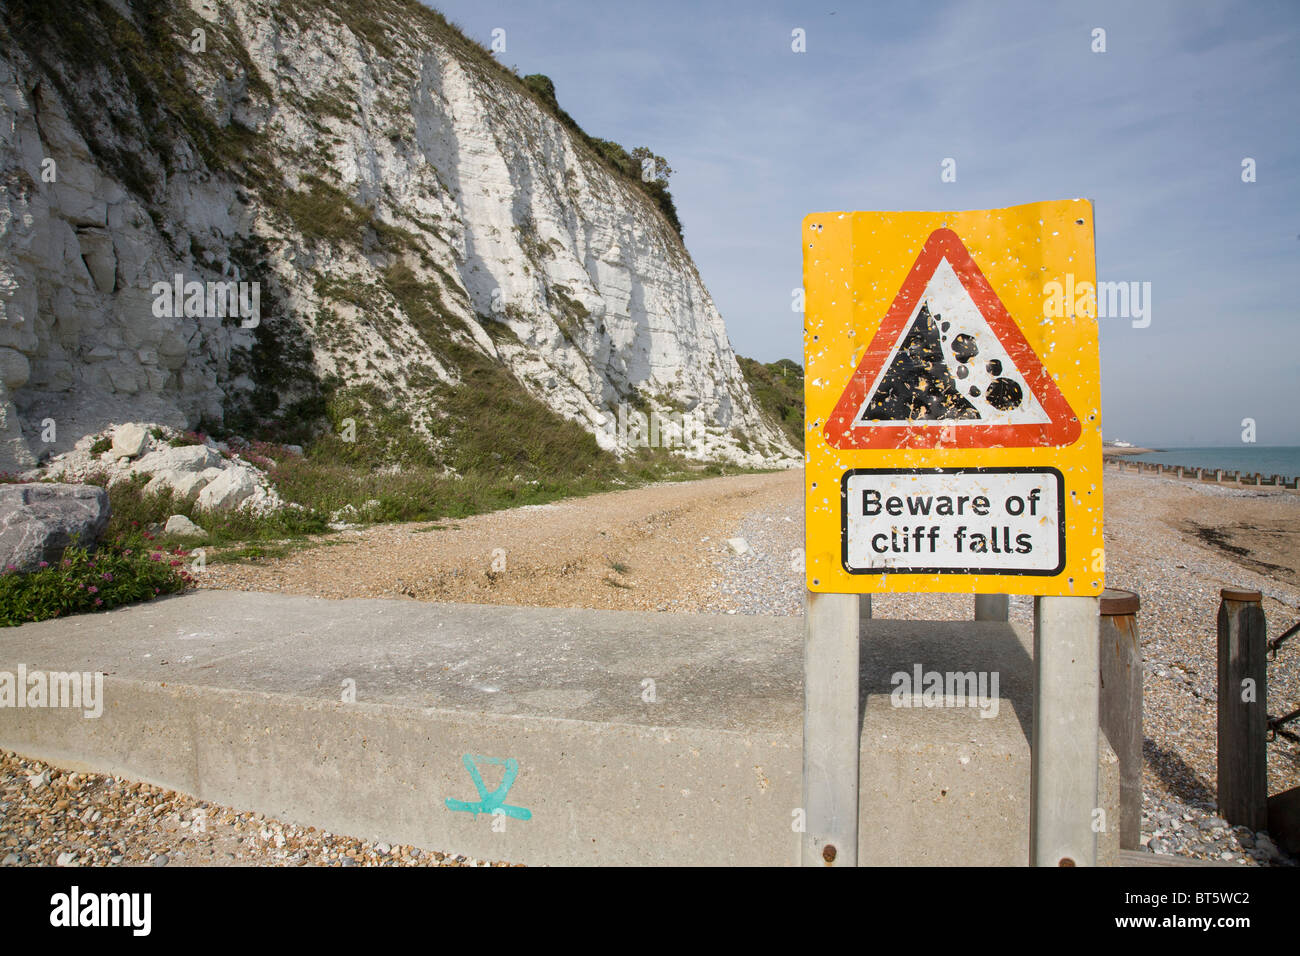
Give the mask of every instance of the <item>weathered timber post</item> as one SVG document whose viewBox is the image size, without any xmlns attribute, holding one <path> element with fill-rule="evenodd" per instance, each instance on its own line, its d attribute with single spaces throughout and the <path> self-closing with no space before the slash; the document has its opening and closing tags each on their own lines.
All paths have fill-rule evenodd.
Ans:
<svg viewBox="0 0 1300 956">
<path fill-rule="evenodd" d="M 1093 827 L 1098 796 L 1098 685 L 1099 679 L 1098 626 L 1098 597 L 1035 597 L 1034 622 L 1034 653 L 1035 675 L 1031 755 L 1030 866 L 1095 866 L 1097 835 Z"/>
<path fill-rule="evenodd" d="M 861 624 L 858 594 L 808 592 L 805 614 L 804 671 L 803 802 L 805 828 L 801 838 L 800 863 L 805 866 L 856 866 L 858 855 L 858 804 L 860 741 L 859 688 L 859 636 Z"/>
<path fill-rule="evenodd" d="M 1267 723 L 1266 626 L 1260 591 L 1226 588 L 1221 590 L 1221 602 L 1217 617 L 1218 640 L 1218 761 L 1217 782 L 1219 810 L 1229 824 L 1249 826 L 1253 831 L 1267 828 L 1267 796 L 1266 741 Z"/>
<path fill-rule="evenodd" d="M 1100 658 L 1099 720 L 1101 728 L 1118 758 L 1120 770 L 1120 813 L 1119 828 L 1121 849 L 1137 849 L 1140 842 L 1142 796 L 1143 738 L 1143 672 L 1137 617 L 1140 606 L 1139 596 L 1133 591 L 1107 588 L 1100 598 L 1099 652 Z"/>
<path fill-rule="evenodd" d="M 976 594 L 975 599 L 974 618 L 978 621 L 996 621 L 1005 622 L 1009 620 L 1009 596 L 1005 594 Z"/>
</svg>

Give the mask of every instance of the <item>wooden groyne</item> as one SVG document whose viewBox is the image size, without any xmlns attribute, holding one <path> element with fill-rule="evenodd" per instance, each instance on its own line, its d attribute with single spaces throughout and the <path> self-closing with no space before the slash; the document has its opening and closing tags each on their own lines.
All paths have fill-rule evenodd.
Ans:
<svg viewBox="0 0 1300 956">
<path fill-rule="evenodd" d="M 1221 469 L 1203 468 L 1126 460 L 1122 458 L 1107 458 L 1105 464 L 1123 472 L 1157 475 L 1194 481 L 1241 486 L 1269 486 L 1300 491 L 1300 478 L 1280 475 L 1265 475 L 1258 473 L 1248 473 Z"/>
</svg>

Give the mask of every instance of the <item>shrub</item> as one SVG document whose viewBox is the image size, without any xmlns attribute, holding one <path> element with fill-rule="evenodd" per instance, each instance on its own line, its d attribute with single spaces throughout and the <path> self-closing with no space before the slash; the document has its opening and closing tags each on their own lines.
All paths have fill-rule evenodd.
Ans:
<svg viewBox="0 0 1300 956">
<path fill-rule="evenodd" d="M 192 578 L 185 566 L 186 552 L 180 548 L 172 551 L 124 549 L 120 551 L 105 549 L 92 553 L 83 548 L 69 547 L 60 562 L 22 573 L 10 566 L 0 574 L 0 626 L 12 626 L 75 613 L 99 611 L 182 591 L 191 585 Z"/>
</svg>

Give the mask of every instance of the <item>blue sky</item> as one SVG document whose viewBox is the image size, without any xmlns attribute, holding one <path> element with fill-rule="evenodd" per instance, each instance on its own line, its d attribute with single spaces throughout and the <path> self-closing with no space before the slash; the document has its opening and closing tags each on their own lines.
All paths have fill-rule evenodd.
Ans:
<svg viewBox="0 0 1300 956">
<path fill-rule="evenodd" d="M 445 0 L 431 4 L 485 45 L 496 27 L 506 30 L 505 64 L 552 77 L 560 104 L 592 135 L 650 148 L 667 158 L 686 240 L 739 353 L 768 361 L 802 355 L 801 316 L 790 310 L 791 290 L 801 283 L 799 223 L 809 212 L 845 209 L 969 209 L 1082 196 L 1094 200 L 1099 280 L 1151 282 L 1152 308 L 1149 328 L 1118 318 L 1101 319 L 1103 416 L 1105 437 L 1164 446 L 1238 444 L 1244 417 L 1255 419 L 1259 444 L 1300 446 L 1300 184 L 1300 2 L 901 2 L 741 3 Z M 944 157 L 957 159 L 957 182 L 939 181 Z M 791 30 L 806 31 L 806 53 L 791 52 Z M 1106 53 L 1092 53 L 1092 30 L 1106 30 Z M 1242 183 L 1244 157 L 1256 160 L 1256 182 Z"/>
</svg>

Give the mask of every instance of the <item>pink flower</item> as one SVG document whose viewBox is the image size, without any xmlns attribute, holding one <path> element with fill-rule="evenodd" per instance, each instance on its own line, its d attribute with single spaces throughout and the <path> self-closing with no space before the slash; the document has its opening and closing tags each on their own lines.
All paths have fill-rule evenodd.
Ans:
<svg viewBox="0 0 1300 956">
<path fill-rule="evenodd" d="M 103 581 L 109 582 L 113 582 L 113 576 L 110 572 L 106 572 L 101 576 Z"/>
<path fill-rule="evenodd" d="M 38 567 L 41 568 L 45 568 L 49 567 L 49 563 L 45 561 L 40 561 Z"/>
<path fill-rule="evenodd" d="M 98 588 L 95 586 L 91 586 L 87 589 L 89 594 L 94 594 L 98 593 Z"/>
</svg>

